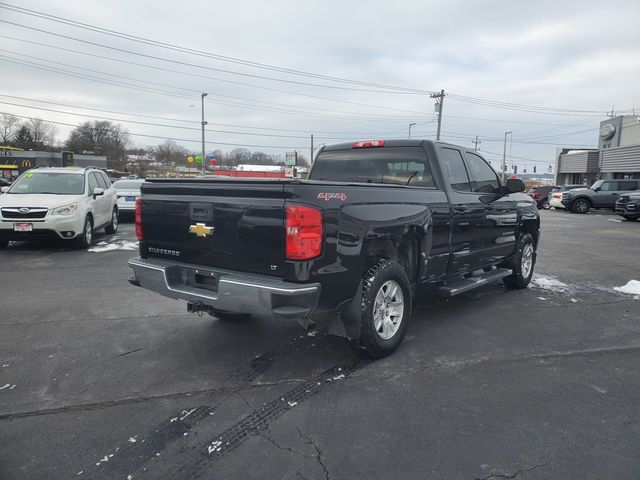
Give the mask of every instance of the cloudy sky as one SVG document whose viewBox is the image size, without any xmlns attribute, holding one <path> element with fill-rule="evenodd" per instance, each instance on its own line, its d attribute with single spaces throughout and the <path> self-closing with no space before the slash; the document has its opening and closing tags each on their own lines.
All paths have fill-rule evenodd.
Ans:
<svg viewBox="0 0 640 480">
<path fill-rule="evenodd" d="M 412 137 L 435 138 L 434 102 L 429 93 L 445 89 L 442 139 L 469 147 L 477 134 L 481 151 L 496 166 L 502 155 L 504 133 L 513 131 L 510 151 L 514 164 L 546 170 L 554 161 L 557 146 L 596 146 L 598 124 L 612 108 L 618 113 L 640 112 L 640 34 L 637 26 L 640 2 L 552 1 L 523 2 L 491 1 L 309 1 L 279 0 L 244 2 L 196 1 L 174 2 L 114 0 L 110 1 L 12 0 L 0 3 L 0 111 L 58 122 L 58 140 L 64 141 L 72 127 L 85 119 L 106 118 L 128 127 L 134 145 L 154 145 L 171 138 L 195 151 L 199 149 L 200 93 L 206 91 L 207 149 L 231 150 L 239 145 L 276 154 L 297 149 L 308 156 L 312 133 L 317 145 L 368 138 L 405 138 L 413 122 Z"/>
</svg>

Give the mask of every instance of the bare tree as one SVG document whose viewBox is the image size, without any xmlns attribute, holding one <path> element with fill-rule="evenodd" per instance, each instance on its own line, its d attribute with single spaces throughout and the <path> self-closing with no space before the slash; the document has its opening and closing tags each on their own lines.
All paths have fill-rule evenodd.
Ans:
<svg viewBox="0 0 640 480">
<path fill-rule="evenodd" d="M 33 118 L 24 123 L 28 129 L 34 142 L 35 148 L 43 149 L 54 144 L 57 131 L 57 127 L 54 125 L 39 118 Z"/>
<path fill-rule="evenodd" d="M 187 153 L 187 149 L 179 145 L 174 140 L 166 140 L 166 141 L 154 148 L 155 159 L 165 165 L 171 165 L 182 164 Z"/>
<path fill-rule="evenodd" d="M 123 169 L 126 165 L 125 155 L 129 141 L 129 133 L 127 129 L 118 124 L 108 121 L 98 121 L 96 120 L 83 122 L 71 132 L 65 146 L 68 149 L 78 153 L 89 152 L 101 155 L 106 155 L 108 164 L 110 168 Z"/>
<path fill-rule="evenodd" d="M 16 133 L 18 129 L 20 120 L 17 116 L 10 114 L 5 113 L 0 116 L 0 140 L 3 145 L 7 145 L 13 140 Z"/>
</svg>

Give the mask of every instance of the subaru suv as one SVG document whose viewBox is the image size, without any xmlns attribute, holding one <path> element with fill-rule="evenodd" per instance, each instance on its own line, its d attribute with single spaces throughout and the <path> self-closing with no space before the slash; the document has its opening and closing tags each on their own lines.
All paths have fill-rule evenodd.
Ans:
<svg viewBox="0 0 640 480">
<path fill-rule="evenodd" d="M 75 242 L 78 246 L 87 248 L 91 245 L 94 231 L 104 227 L 107 233 L 116 233 L 118 226 L 118 212 L 116 192 L 106 174 L 97 168 L 55 167 L 45 167 L 30 170 L 24 173 L 9 187 L 2 187 L 3 194 L 0 198 L 0 248 L 6 248 L 10 241 L 23 241 L 47 238 L 56 238 Z"/>
</svg>

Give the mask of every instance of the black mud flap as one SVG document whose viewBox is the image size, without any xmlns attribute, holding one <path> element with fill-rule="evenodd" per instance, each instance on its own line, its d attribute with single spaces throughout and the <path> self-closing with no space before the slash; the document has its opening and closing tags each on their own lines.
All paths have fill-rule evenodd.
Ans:
<svg viewBox="0 0 640 480">
<path fill-rule="evenodd" d="M 328 328 L 330 334 L 357 340 L 360 338 L 362 307 L 362 298 L 363 284 L 361 279 L 356 292 L 353 298 L 346 308 L 342 312 L 339 318 L 338 317 L 334 317 L 330 320 Z"/>
</svg>

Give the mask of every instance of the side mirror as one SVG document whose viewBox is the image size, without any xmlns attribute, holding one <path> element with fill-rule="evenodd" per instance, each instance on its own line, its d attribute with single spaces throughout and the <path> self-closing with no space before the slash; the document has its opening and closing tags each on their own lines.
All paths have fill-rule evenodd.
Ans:
<svg viewBox="0 0 640 480">
<path fill-rule="evenodd" d="M 9 189 L 11 187 L 7 186 L 4 186 L 0 188 L 0 192 L 2 193 L 6 193 Z"/>
<path fill-rule="evenodd" d="M 513 193 L 524 192 L 525 188 L 525 185 L 523 181 L 519 179 L 507 179 L 506 182 L 506 189 L 508 193 Z"/>
<path fill-rule="evenodd" d="M 597 187 L 593 189 L 596 193 L 597 192 L 601 190 L 601 187 Z"/>
<path fill-rule="evenodd" d="M 97 196 L 104 195 L 104 189 L 99 187 L 94 189 L 92 195 L 93 193 L 94 198 Z"/>
</svg>

